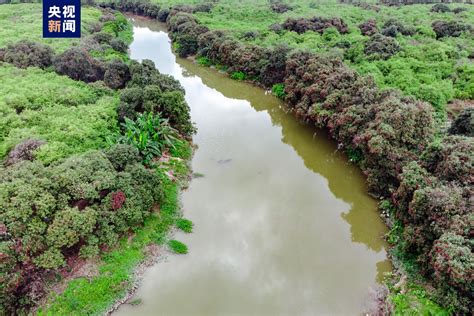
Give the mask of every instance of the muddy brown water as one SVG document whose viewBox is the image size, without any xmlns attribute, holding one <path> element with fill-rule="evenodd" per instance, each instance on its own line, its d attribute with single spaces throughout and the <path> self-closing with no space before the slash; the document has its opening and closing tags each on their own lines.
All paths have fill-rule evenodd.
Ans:
<svg viewBox="0 0 474 316">
<path fill-rule="evenodd" d="M 198 147 L 192 162 L 193 171 L 204 176 L 192 180 L 187 190 L 182 193 L 184 216 L 194 222 L 193 234 L 176 233 L 174 238 L 188 244 L 188 255 L 167 254 L 165 259 L 148 269 L 134 297 L 142 300 L 138 306 L 123 304 L 115 315 L 359 315 L 365 311 L 369 294 L 391 267 L 386 255 L 386 245 L 382 238 L 387 230 L 378 214 L 376 201 L 368 195 L 364 178 L 361 173 L 323 132 L 297 121 L 292 114 L 287 113 L 279 100 L 260 89 L 246 83 L 234 81 L 212 69 L 200 66 L 189 60 L 177 59 L 172 53 L 170 41 L 161 24 L 134 17 L 134 40 L 131 46 L 131 59 L 152 59 L 162 73 L 170 74 L 180 81 L 186 91 L 186 98 L 192 110 L 192 118 L 198 130 L 194 140 Z"/>
</svg>

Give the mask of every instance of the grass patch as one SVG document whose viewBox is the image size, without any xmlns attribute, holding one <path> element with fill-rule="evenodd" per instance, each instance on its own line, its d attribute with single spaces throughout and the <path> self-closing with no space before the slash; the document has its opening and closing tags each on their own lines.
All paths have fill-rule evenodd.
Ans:
<svg viewBox="0 0 474 316">
<path fill-rule="evenodd" d="M 206 57 L 202 57 L 202 56 L 197 59 L 198 64 L 202 66 L 208 67 L 212 65 L 212 63 L 210 59 Z"/>
<path fill-rule="evenodd" d="M 36 138 L 48 142 L 37 151 L 37 158 L 48 164 L 71 155 L 108 146 L 105 139 L 117 131 L 117 117 L 116 110 L 119 100 L 115 92 L 81 82 L 50 72 L 35 68 L 21 69 L 5 64 L 0 64 L 0 114 L 0 159 L 4 158 L 7 153 L 17 144 L 28 138 Z"/>
<path fill-rule="evenodd" d="M 231 79 L 237 80 L 241 81 L 246 79 L 246 77 L 247 77 L 245 73 L 241 71 L 236 71 L 238 72 L 233 72 L 230 77 L 231 77 Z"/>
<path fill-rule="evenodd" d="M 285 86 L 283 83 L 279 83 L 274 85 L 273 85 L 272 89 L 272 93 L 277 97 L 281 99 L 284 99 L 286 96 L 285 90 Z"/>
<path fill-rule="evenodd" d="M 450 311 L 440 306 L 430 299 L 426 292 L 422 287 L 412 284 L 408 284 L 406 293 L 402 294 L 402 293 L 391 294 L 388 299 L 394 306 L 394 311 L 393 315 L 399 316 L 418 315 L 426 315 L 447 316 L 452 314 Z"/>
<path fill-rule="evenodd" d="M 168 243 L 168 245 L 171 251 L 178 254 L 186 254 L 188 251 L 188 247 L 183 243 L 179 241 L 175 240 L 170 240 Z"/>
<path fill-rule="evenodd" d="M 183 219 L 178 219 L 176 222 L 176 227 L 181 230 L 187 233 L 191 233 L 193 228 L 193 222 L 190 220 L 182 218 Z"/>
</svg>

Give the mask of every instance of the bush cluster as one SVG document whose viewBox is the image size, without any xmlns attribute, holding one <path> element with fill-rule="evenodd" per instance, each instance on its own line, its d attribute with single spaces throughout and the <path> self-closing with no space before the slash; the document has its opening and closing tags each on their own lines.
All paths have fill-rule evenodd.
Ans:
<svg viewBox="0 0 474 316">
<path fill-rule="evenodd" d="M 101 62 L 90 56 L 86 50 L 74 47 L 67 50 L 55 58 L 53 64 L 56 72 L 69 77 L 74 80 L 88 82 L 92 82 L 104 79 L 104 75 L 105 71 L 104 66 Z"/>
<path fill-rule="evenodd" d="M 455 119 L 450 128 L 449 131 L 450 134 L 459 135 L 463 135 L 467 136 L 474 137 L 474 107 L 470 107 L 472 108 L 467 108 Z"/>
<path fill-rule="evenodd" d="M 440 3 L 436 3 L 438 4 L 433 5 L 430 10 L 432 12 L 443 13 L 447 12 L 451 12 L 451 10 L 446 4 Z"/>
<path fill-rule="evenodd" d="M 126 20 L 122 17 L 118 17 L 110 12 L 106 11 L 100 19 L 103 23 L 100 27 L 97 32 L 83 39 L 78 47 L 73 47 L 65 51 L 53 59 L 53 66 L 56 72 L 60 74 L 65 75 L 75 80 L 87 82 L 103 81 L 109 88 L 116 89 L 122 89 L 130 79 L 130 72 L 127 64 L 121 60 L 123 55 L 127 53 L 128 45 L 122 40 L 118 38 L 119 34 L 127 28 Z M 103 58 L 99 59 L 92 57 L 98 52 L 103 53 L 107 51 L 109 52 L 105 57 L 112 60 L 108 62 Z"/>
<path fill-rule="evenodd" d="M 286 100 L 299 116 L 310 119 L 319 125 L 328 127 L 333 137 L 346 148 L 360 152 L 364 158 L 361 162 L 362 167 L 368 178 L 370 188 L 376 194 L 386 196 L 398 185 L 397 176 L 402 165 L 416 156 L 416 152 L 423 148 L 432 136 L 433 128 L 432 114 L 428 105 L 402 96 L 397 91 L 379 91 L 371 78 L 361 77 L 347 67 L 338 58 L 320 57 L 309 53 L 297 52 L 292 54 L 287 63 L 285 84 Z"/>
<path fill-rule="evenodd" d="M 399 33 L 406 36 L 411 36 L 415 34 L 416 33 L 416 29 L 412 27 L 403 25 L 402 23 L 395 19 L 388 19 L 384 24 L 382 28 L 381 33 L 386 36 L 395 37 Z"/>
<path fill-rule="evenodd" d="M 456 21 L 445 21 L 437 20 L 439 21 L 434 21 L 432 24 L 432 28 L 435 33 L 437 38 L 450 37 L 458 37 L 465 31 L 469 30 L 469 26 Z"/>
<path fill-rule="evenodd" d="M 130 73 L 131 79 L 128 83 L 126 88 L 121 91 L 120 98 L 120 105 L 118 109 L 120 121 L 124 121 L 127 118 L 133 120 L 137 117 L 137 114 L 146 112 L 160 115 L 168 120 L 172 127 L 179 131 L 182 135 L 191 136 L 195 130 L 190 117 L 190 110 L 184 98 L 184 90 L 178 81 L 168 75 L 161 74 L 155 67 L 155 64 L 150 60 L 145 60 L 141 63 L 134 61 L 130 61 Z"/>
<path fill-rule="evenodd" d="M 456 7 L 458 8 L 454 8 L 452 11 L 453 13 L 458 14 L 466 11 L 469 9 L 462 7 Z"/>
<path fill-rule="evenodd" d="M 293 9 L 290 5 L 286 4 L 279 0 L 271 0 L 270 3 L 270 8 L 273 12 L 278 13 L 284 13 Z"/>
<path fill-rule="evenodd" d="M 27 139 L 14 147 L 9 153 L 5 162 L 6 167 L 7 166 L 15 164 L 25 160 L 32 161 L 35 159 L 35 151 L 46 142 L 41 140 L 35 139 Z"/>
<path fill-rule="evenodd" d="M 109 87 L 113 89 L 119 89 L 124 88 L 126 84 L 131 78 L 130 71 L 128 65 L 118 60 L 116 60 L 111 62 L 106 66 L 106 70 L 104 74 L 104 83 Z"/>
<path fill-rule="evenodd" d="M 472 201 L 474 178 L 474 142 L 472 137 L 460 136 L 447 136 L 431 145 L 422 153 L 420 161 L 406 165 L 399 177 L 400 185 L 392 198 L 397 208 L 397 217 L 403 221 L 405 227 L 404 232 L 404 250 L 415 256 L 424 274 L 433 279 L 439 291 L 439 296 L 441 303 L 453 307 L 461 314 L 468 313 L 473 307 L 473 275 L 474 261 L 471 230 L 473 222 L 472 209 Z"/>
<path fill-rule="evenodd" d="M 184 13 L 209 12 L 213 9 L 213 2 L 201 3 L 194 5 L 184 5 L 182 4 L 169 7 L 162 7 L 158 4 L 143 1 L 123 0 L 119 1 L 110 1 L 102 2 L 98 5 L 104 8 L 109 8 L 127 12 L 132 12 L 136 14 L 156 19 L 162 22 L 166 22 L 169 16 L 175 15 L 179 12 Z"/>
<path fill-rule="evenodd" d="M 387 59 L 394 55 L 401 50 L 397 40 L 391 37 L 385 36 L 379 33 L 375 33 L 365 44 L 364 53 L 373 59 Z"/>
<path fill-rule="evenodd" d="M 53 51 L 49 46 L 39 43 L 26 40 L 22 40 L 18 42 L 13 44 L 9 44 L 0 54 L 0 61 L 4 61 L 13 64 L 18 68 L 37 67 L 44 69 L 52 65 L 52 60 L 54 55 Z"/>
<path fill-rule="evenodd" d="M 308 18 L 288 18 L 283 24 L 284 29 L 295 32 L 299 34 L 304 33 L 308 31 L 312 31 L 317 32 L 322 34 L 325 30 L 332 27 L 337 29 L 339 33 L 343 34 L 349 32 L 347 24 L 340 18 L 335 17 L 331 18 L 318 17 Z"/>
<path fill-rule="evenodd" d="M 287 54 L 290 50 L 287 46 L 279 45 L 273 48 L 264 48 L 254 45 L 244 45 L 236 40 L 219 31 L 210 31 L 205 27 L 200 26 L 193 16 L 182 12 L 176 12 L 168 18 L 168 24 L 172 33 L 172 37 L 177 43 L 180 47 L 180 38 L 184 38 L 193 37 L 197 40 L 187 41 L 192 44 L 192 48 L 187 50 L 183 56 L 194 53 L 214 63 L 228 65 L 228 69 L 229 73 L 245 74 L 245 78 L 250 79 L 259 79 L 265 86 L 272 87 L 273 84 L 280 83 L 284 80 Z M 181 46 L 178 51 L 183 51 Z"/>
<path fill-rule="evenodd" d="M 296 51 L 287 61 L 285 84 L 286 100 L 298 116 L 312 121 L 321 126 L 328 127 L 332 137 L 352 152 L 360 153 L 361 159 L 359 163 L 367 178 L 370 189 L 377 195 L 392 199 L 397 209 L 396 216 L 403 222 L 405 229 L 403 237 L 406 252 L 415 255 L 424 275 L 435 281 L 441 296 L 449 292 L 454 301 L 444 303 L 466 313 L 472 307 L 472 273 L 472 248 L 467 252 L 466 242 L 453 248 L 444 241 L 443 234 L 455 234 L 457 239 L 468 240 L 472 218 L 472 186 L 474 182 L 474 142 L 472 138 L 463 136 L 451 136 L 443 138 L 440 142 L 435 142 L 435 132 L 432 109 L 428 104 L 402 96 L 396 91 L 380 91 L 370 78 L 360 77 L 339 60 Z M 453 257 L 446 258 L 443 251 L 453 253 L 454 249 L 464 249 L 459 260 Z"/>
<path fill-rule="evenodd" d="M 376 25 L 376 20 L 372 19 L 370 19 L 365 22 L 359 25 L 359 28 L 362 34 L 363 35 L 367 36 L 371 36 L 378 32 L 377 23 Z"/>
<path fill-rule="evenodd" d="M 55 269 L 65 266 L 66 258 L 76 255 L 87 256 L 91 254 L 97 254 L 101 245 L 111 246 L 117 242 L 119 235 L 141 225 L 155 203 L 160 203 L 162 195 L 159 176 L 153 171 L 148 170 L 138 161 L 138 151 L 127 146 L 121 145 L 112 148 L 105 152 L 94 151 L 78 156 L 74 156 L 59 164 L 46 167 L 39 162 L 23 161 L 5 169 L 0 169 L 0 204 L 3 226 L 1 246 L 2 250 L 3 296 L 7 300 L 1 303 L 11 311 L 26 303 L 18 298 L 25 300 L 33 299 L 39 295 L 37 287 L 32 293 L 32 284 L 37 286 L 41 275 L 46 270 Z"/>
</svg>

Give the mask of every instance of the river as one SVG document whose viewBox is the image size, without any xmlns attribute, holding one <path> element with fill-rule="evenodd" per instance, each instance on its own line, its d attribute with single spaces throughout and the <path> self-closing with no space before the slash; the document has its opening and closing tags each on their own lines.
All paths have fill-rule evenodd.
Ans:
<svg viewBox="0 0 474 316">
<path fill-rule="evenodd" d="M 169 38 L 159 23 L 134 17 L 134 40 L 131 46 L 131 59 L 152 59 L 162 73 L 169 74 L 179 80 L 185 89 L 193 120 L 198 130 L 194 140 L 198 147 L 192 161 L 193 171 L 204 176 L 192 180 L 187 190 L 182 193 L 184 216 L 194 222 L 193 234 L 176 233 L 174 238 L 188 244 L 188 255 L 167 254 L 165 259 L 148 269 L 134 297 L 143 300 L 138 306 L 122 305 L 115 315 L 359 315 L 365 310 L 369 293 L 391 268 L 386 252 L 386 245 L 382 237 L 388 230 L 378 215 L 377 202 L 368 195 L 364 178 L 358 168 L 351 164 L 324 132 L 297 121 L 278 99 L 249 84 L 232 80 L 215 70 L 197 65 L 190 60 L 177 58 L 173 55 Z"/>
</svg>

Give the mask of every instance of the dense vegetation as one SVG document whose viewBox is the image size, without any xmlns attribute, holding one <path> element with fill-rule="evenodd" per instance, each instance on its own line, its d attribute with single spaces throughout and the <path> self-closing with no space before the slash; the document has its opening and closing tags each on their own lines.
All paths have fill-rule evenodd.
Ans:
<svg viewBox="0 0 474 316">
<path fill-rule="evenodd" d="M 473 202 L 474 163 L 473 112 L 469 106 L 474 98 L 473 37 L 474 11 L 470 6 L 458 4 L 419 5 L 392 7 L 373 4 L 321 4 L 311 1 L 222 1 L 205 3 L 197 1 L 121 1 L 103 1 L 100 6 L 132 12 L 167 22 L 177 53 L 182 57 L 197 55 L 200 64 L 219 66 L 237 80 L 251 80 L 268 88 L 285 101 L 297 116 L 329 131 L 331 135 L 366 174 L 370 191 L 382 199 L 381 208 L 390 214 L 391 231 L 388 237 L 401 272 L 411 277 L 408 289 L 393 287 L 389 299 L 399 313 L 422 304 L 424 313 L 442 313 L 442 309 L 426 297 L 434 298 L 448 313 L 467 314 L 474 309 Z M 44 311 L 59 314 L 102 312 L 129 284 L 128 270 L 144 257 L 143 247 L 151 243 L 167 244 L 176 253 L 187 253 L 187 246 L 175 240 L 166 241 L 165 234 L 171 224 L 190 232 L 193 224 L 178 220 L 176 193 L 177 186 L 166 175 L 166 167 L 186 173 L 186 167 L 172 157 L 189 157 L 188 139 L 194 131 L 179 83 L 155 70 L 153 62 L 130 62 L 126 53 L 131 36 L 129 26 L 122 15 L 86 7 L 83 11 L 83 40 L 40 40 L 39 26 L 32 26 L 31 20 L 40 21 L 40 5 L 8 6 L 0 7 L 0 112 L 0 158 L 5 159 L 0 171 L 2 282 L 1 306 L 9 313 L 19 312 L 38 302 L 45 292 L 45 282 L 62 275 L 78 260 L 101 254 L 103 273 L 91 280 L 75 279 L 62 295 L 53 299 Z M 130 245 L 126 239 L 121 241 L 123 253 L 103 251 L 131 232 L 138 234 Z M 446 129 L 447 104 L 460 112 Z M 161 155 L 172 156 L 164 168 L 155 168 Z M 153 210 L 155 205 L 161 205 L 159 217 Z"/>
<path fill-rule="evenodd" d="M 285 10 L 275 9 L 275 2 L 257 1 L 237 3 L 223 0 L 213 6 L 212 10 L 202 11 L 191 5 L 160 8 L 169 11 L 167 22 L 177 53 L 181 56 L 197 55 L 200 64 L 213 64 L 228 71 L 232 78 L 240 80 L 248 79 L 274 90 L 299 117 L 329 130 L 330 134 L 366 174 L 370 191 L 382 199 L 381 208 L 391 215 L 391 232 L 388 239 L 395 244 L 393 252 L 401 262 L 400 271 L 410 276 L 410 281 L 426 286 L 430 296 L 445 307 L 446 312 L 464 314 L 474 310 L 474 260 L 472 239 L 474 163 L 474 142 L 472 138 L 472 110 L 466 109 L 455 121 L 449 131 L 445 131 L 446 104 L 455 98 L 464 99 L 464 105 L 472 102 L 473 69 L 472 8 L 452 5 L 446 7 L 415 5 L 408 8 L 402 7 L 335 5 L 327 6 L 301 1 L 292 2 Z M 151 16 L 138 10 L 145 3 L 120 1 L 101 5 Z M 412 296 L 432 312 L 441 309 L 425 298 L 425 291 L 411 285 Z M 396 308 L 402 308 L 409 298 L 404 291 L 389 297 Z"/>
<path fill-rule="evenodd" d="M 474 49 L 473 37 L 474 11 L 470 6 L 461 4 L 445 5 L 450 11 L 431 10 L 431 5 L 418 5 L 391 7 L 380 5 L 371 5 L 359 6 L 304 0 L 285 2 L 293 8 L 281 14 L 269 9 L 269 4 L 266 0 L 252 1 L 241 1 L 237 4 L 230 0 L 220 0 L 210 12 L 199 12 L 194 14 L 201 24 L 212 30 L 224 31 L 238 42 L 272 49 L 280 45 L 286 45 L 292 48 L 305 49 L 318 54 L 338 57 L 360 74 L 370 74 L 380 88 L 399 88 L 404 94 L 414 96 L 433 105 L 441 119 L 445 118 L 445 105 L 455 99 L 474 99 L 474 67 L 472 61 Z"/>
<path fill-rule="evenodd" d="M 177 202 L 178 182 L 189 172 L 185 161 L 190 158 L 189 140 L 195 131 L 190 119 L 189 108 L 184 99 L 184 90 L 176 80 L 159 72 L 151 61 L 136 62 L 128 60 L 127 51 L 132 37 L 131 27 L 122 14 L 87 7 L 83 8 L 85 35 L 81 40 L 60 40 L 52 45 L 39 37 L 41 4 L 0 6 L 0 23 L 6 20 L 16 21 L 14 26 L 1 30 L 0 53 L 0 182 L 0 235 L 1 271 L 0 314 L 21 314 L 40 302 L 53 284 L 84 263 L 86 259 L 93 258 L 104 271 L 91 280 L 77 279 L 69 283 L 63 295 L 50 295 L 44 313 L 74 314 L 79 312 L 96 313 L 102 312 L 130 287 L 132 269 L 143 258 L 149 244 L 165 244 L 167 231 L 180 219 Z M 169 241 L 169 248 L 184 254 L 186 246 L 176 241 Z M 192 224 L 181 219 L 178 223 L 183 230 L 190 231 Z M 133 249 L 126 243 L 119 243 L 121 237 L 132 240 Z M 11 36 L 21 32 L 26 29 L 25 39 Z M 110 259 L 118 253 L 122 255 L 119 261 Z M 172 170 L 175 176 L 169 180 L 167 172 Z M 29 32 L 30 23 L 35 25 L 35 31 Z M 36 16 L 36 23 L 26 19 Z M 104 283 L 110 292 L 104 293 Z M 18 10 L 20 18 L 15 20 Z M 119 249 L 111 252 L 118 245 Z"/>
</svg>

